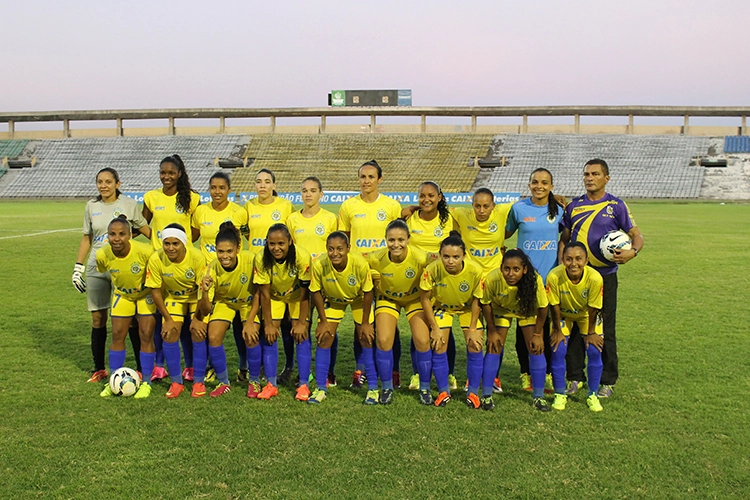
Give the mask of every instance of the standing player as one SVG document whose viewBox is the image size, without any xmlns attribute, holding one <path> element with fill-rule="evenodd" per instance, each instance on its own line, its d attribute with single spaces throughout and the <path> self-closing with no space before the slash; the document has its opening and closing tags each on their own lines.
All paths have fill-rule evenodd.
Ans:
<svg viewBox="0 0 750 500">
<path fill-rule="evenodd" d="M 257 286 L 264 328 L 261 340 L 263 362 L 268 383 L 257 396 L 258 399 L 268 399 L 278 395 L 277 380 L 278 346 L 276 342 L 280 334 L 279 328 L 286 312 L 291 320 L 291 334 L 297 345 L 297 359 L 300 376 L 300 380 L 296 395 L 296 399 L 306 402 L 310 395 L 308 384 L 311 362 L 311 343 L 308 326 L 309 318 L 309 304 L 308 291 L 310 280 L 310 255 L 305 249 L 296 247 L 292 240 L 290 232 L 284 224 L 274 224 L 269 228 L 263 252 L 256 255 L 253 281 Z"/>
<path fill-rule="evenodd" d="M 401 217 L 401 208 L 399 202 L 379 193 L 379 186 L 383 180 L 382 169 L 375 159 L 361 165 L 358 172 L 360 194 L 343 202 L 338 215 L 339 229 L 347 235 L 352 244 L 352 252 L 366 257 L 370 252 L 386 246 L 384 237 L 387 224 Z M 353 387 L 362 387 L 365 381 L 362 376 L 365 369 L 361 343 L 355 335 L 354 342 L 354 350 L 356 366 L 352 384 Z M 394 386 L 400 386 L 400 373 L 399 369 L 401 349 L 399 335 L 397 331 L 393 348 L 394 354 Z"/>
<path fill-rule="evenodd" d="M 343 232 L 335 231 L 327 237 L 327 253 L 316 260 L 313 265 L 310 287 L 313 303 L 317 309 L 319 318 L 316 330 L 317 347 L 316 352 L 316 379 L 318 387 L 307 402 L 320 404 L 327 396 L 326 376 L 329 371 L 330 349 L 347 306 L 351 306 L 353 319 L 355 324 L 354 335 L 360 338 L 365 347 L 366 373 L 371 376 L 368 381 L 370 389 L 364 404 L 378 404 L 377 380 L 372 352 L 372 342 L 374 338 L 374 330 L 370 318 L 370 312 L 373 300 L 373 286 L 370 270 L 366 261 L 361 255 L 351 253 L 348 238 Z"/>
<path fill-rule="evenodd" d="M 78 291 L 87 294 L 88 309 L 92 315 L 91 348 L 95 368 L 87 382 L 96 382 L 109 377 L 105 368 L 105 353 L 107 333 L 107 314 L 110 307 L 112 292 L 112 286 L 109 273 L 98 273 L 96 266 L 96 251 L 107 243 L 108 226 L 111 220 L 123 214 L 131 221 L 134 229 L 138 230 L 148 238 L 150 234 L 150 229 L 145 220 L 139 212 L 137 202 L 131 198 L 121 195 L 119 175 L 113 168 L 107 167 L 100 170 L 96 176 L 96 184 L 99 194 L 96 199 L 88 202 L 85 208 L 84 216 L 83 233 L 72 278 L 72 282 Z M 140 342 L 138 328 L 130 327 L 129 334 L 138 366 L 138 371 L 142 371 L 140 360 Z"/>
<path fill-rule="evenodd" d="M 430 332 L 433 353 L 432 366 L 440 394 L 435 401 L 435 406 L 445 406 L 451 399 L 448 382 L 447 341 L 453 322 L 453 316 L 457 314 L 466 339 L 468 392 L 465 402 L 470 407 L 476 409 L 480 406 L 478 390 L 482 375 L 483 364 L 482 355 L 483 333 L 479 319 L 480 315 L 480 307 L 479 300 L 482 296 L 482 273 L 478 265 L 466 258 L 465 245 L 456 231 L 442 241 L 440 249 L 440 259 L 429 264 L 422 275 L 420 286 L 420 298 Z"/>
<path fill-rule="evenodd" d="M 570 241 L 580 241 L 587 247 L 590 265 L 603 276 L 604 285 L 602 313 L 604 341 L 602 352 L 603 370 L 598 394 L 600 398 L 610 397 L 618 377 L 618 363 L 616 337 L 616 318 L 618 281 L 617 274 L 618 265 L 626 263 L 636 257 L 643 247 L 644 240 L 624 201 L 606 192 L 606 186 L 610 179 L 608 165 L 603 159 L 592 159 L 584 165 L 584 186 L 587 193 L 573 200 L 566 208 L 563 220 L 564 230 L 560 240 L 566 244 Z M 572 333 L 568 349 L 568 361 L 567 372 L 569 383 L 568 394 L 573 394 L 582 386 L 585 346 L 581 335 Z M 600 241 L 603 236 L 612 230 L 621 230 L 627 233 L 632 240 L 632 248 L 628 250 L 615 250 L 614 263 L 604 259 L 600 249 Z"/>
<path fill-rule="evenodd" d="M 604 343 L 601 321 L 597 321 L 598 313 L 602 306 L 603 282 L 601 275 L 593 268 L 589 266 L 585 244 L 578 242 L 571 242 L 565 248 L 563 254 L 563 264 L 554 268 L 549 274 L 547 280 L 547 290 L 553 318 L 552 341 L 553 350 L 552 359 L 552 374 L 554 383 L 555 399 L 552 408 L 558 410 L 564 410 L 567 402 L 565 391 L 565 362 L 568 340 L 572 330 L 578 331 L 584 338 L 588 360 L 587 368 L 589 392 L 587 403 L 591 411 L 598 412 L 603 410 L 597 395 L 602 371 L 601 351 Z"/>
<path fill-rule="evenodd" d="M 216 237 L 223 222 L 230 221 L 241 231 L 247 231 L 248 216 L 246 210 L 228 199 L 231 188 L 229 176 L 221 171 L 211 175 L 209 182 L 209 193 L 211 197 L 211 203 L 200 205 L 196 208 L 192 220 L 192 226 L 200 231 L 201 250 L 208 265 L 216 258 Z M 239 382 L 248 382 L 246 349 L 242 334 L 242 321 L 238 312 L 233 320 L 233 328 L 234 338 L 237 349 L 239 362 L 237 380 Z"/>
<path fill-rule="evenodd" d="M 113 289 L 112 306 L 112 338 L 109 355 L 109 368 L 113 371 L 123 366 L 126 355 L 124 339 L 134 316 L 137 320 L 141 342 L 140 358 L 143 370 L 144 381 L 135 395 L 136 399 L 150 396 L 151 387 L 148 381 L 153 365 L 154 354 L 153 335 L 155 323 L 154 313 L 156 309 L 149 291 L 145 286 L 147 262 L 153 251 L 151 245 L 131 240 L 131 228 L 124 213 L 110 222 L 108 226 L 108 243 L 97 250 L 95 258 L 98 273 L 109 273 Z M 108 397 L 113 394 L 108 382 L 99 396 Z"/>
</svg>

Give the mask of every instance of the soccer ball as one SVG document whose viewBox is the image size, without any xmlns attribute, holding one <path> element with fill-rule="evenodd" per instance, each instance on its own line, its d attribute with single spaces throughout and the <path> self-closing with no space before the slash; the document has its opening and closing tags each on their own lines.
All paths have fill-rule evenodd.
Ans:
<svg viewBox="0 0 750 500">
<path fill-rule="evenodd" d="M 122 367 L 112 372 L 109 381 L 110 387 L 114 395 L 128 397 L 134 395 L 140 386 L 141 378 L 135 370 L 126 367 Z"/>
<path fill-rule="evenodd" d="M 613 263 L 614 253 L 615 250 L 627 250 L 631 249 L 631 239 L 628 234 L 620 230 L 614 230 L 616 231 L 611 231 L 603 236 L 600 241 L 600 250 L 604 258 Z"/>
</svg>

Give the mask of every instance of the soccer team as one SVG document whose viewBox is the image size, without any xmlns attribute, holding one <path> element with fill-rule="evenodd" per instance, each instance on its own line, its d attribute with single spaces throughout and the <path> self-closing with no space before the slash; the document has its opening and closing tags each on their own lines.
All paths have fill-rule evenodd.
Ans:
<svg viewBox="0 0 750 500">
<path fill-rule="evenodd" d="M 495 205 L 493 192 L 483 187 L 474 193 L 471 207 L 449 208 L 440 187 L 430 180 L 419 185 L 419 206 L 405 207 L 378 191 L 384 172 L 374 159 L 357 168 L 360 193 L 342 203 L 338 216 L 320 207 L 324 187 L 316 177 L 308 177 L 301 185 L 303 208 L 296 211 L 289 201 L 277 195 L 274 173 L 262 168 L 255 176 L 256 196 L 242 207 L 230 201 L 231 179 L 220 171 L 209 179 L 210 203 L 201 205 L 181 158 L 174 154 L 162 160 L 159 171 L 162 188 L 147 192 L 140 212 L 136 202 L 120 194 L 118 172 L 106 167 L 95 176 L 99 196 L 86 205 L 82 238 L 72 280 L 79 292 L 86 293 L 92 318 L 91 345 L 95 368 L 89 382 L 106 381 L 105 359 L 108 310 L 113 321 L 108 366 L 111 372 L 124 365 L 128 332 L 143 381 L 134 398 L 149 397 L 153 381 L 170 377 L 166 398 L 178 398 L 190 380 L 192 397 L 206 396 L 206 382 L 217 382 L 209 396 L 220 397 L 231 390 L 223 338 L 231 325 L 239 362 L 236 381 L 246 383 L 248 398 L 269 399 L 278 395 L 278 384 L 290 381 L 296 352 L 299 377 L 295 398 L 315 405 L 323 402 L 334 384 L 339 333 L 353 336 L 355 366 L 352 387 L 367 387 L 365 405 L 390 404 L 399 385 L 401 348 L 398 319 L 402 309 L 410 326 L 412 373 L 409 388 L 419 391 L 420 404 L 445 406 L 458 386 L 455 373 L 456 343 L 451 330 L 456 316 L 466 342 L 466 404 L 473 409 L 494 410 L 493 392 L 503 392 L 499 375 L 507 334 L 514 318 L 522 388 L 533 392 L 532 404 L 538 411 L 565 410 L 568 396 L 588 385 L 587 407 L 601 412 L 600 398 L 611 397 L 618 375 L 615 322 L 618 266 L 638 256 L 644 241 L 624 202 L 606 192 L 610 169 L 604 160 L 594 159 L 584 164 L 584 195 L 567 203 L 552 194 L 553 174 L 541 167 L 530 174 L 530 197 L 513 204 Z M 598 245 L 602 235 L 620 229 L 631 236 L 632 248 L 615 252 L 614 262 L 605 259 Z M 338 332 L 347 307 L 352 310 L 354 332 Z M 278 338 L 285 349 L 284 369 L 278 375 Z M 506 250 L 504 241 L 518 231 L 518 248 Z M 430 390 L 432 376 L 439 388 L 435 398 Z M 544 397 L 545 390 L 555 393 L 551 406 Z M 140 234 L 151 240 L 149 245 L 132 238 Z M 317 326 L 312 330 L 312 309 L 317 310 Z M 313 335 L 316 339 L 314 372 L 312 368 Z M 113 395 L 107 383 L 100 396 Z"/>
</svg>

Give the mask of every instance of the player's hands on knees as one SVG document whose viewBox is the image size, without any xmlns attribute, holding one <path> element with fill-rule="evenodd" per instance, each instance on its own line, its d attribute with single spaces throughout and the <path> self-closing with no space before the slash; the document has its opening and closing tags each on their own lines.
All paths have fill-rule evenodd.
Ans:
<svg viewBox="0 0 750 500">
<path fill-rule="evenodd" d="M 308 331 L 307 327 L 308 323 L 304 320 L 299 320 L 295 321 L 292 321 L 292 327 L 291 334 L 297 343 L 301 343 L 305 341 L 308 335 Z"/>
<path fill-rule="evenodd" d="M 266 339 L 269 344 L 273 344 L 277 340 L 280 335 L 279 328 L 272 323 L 265 325 L 264 332 Z"/>
<path fill-rule="evenodd" d="M 193 318 L 190 325 L 190 332 L 198 342 L 206 339 L 207 333 L 207 325 L 204 321 Z"/>
<path fill-rule="evenodd" d="M 593 345 L 599 352 L 602 352 L 604 341 L 604 337 L 596 334 L 590 334 L 583 336 L 587 349 L 589 345 Z"/>
<path fill-rule="evenodd" d="M 544 349 L 544 345 L 543 338 L 541 334 L 534 334 L 531 338 L 530 343 L 529 350 L 532 354 L 539 355 L 543 354 Z"/>
<path fill-rule="evenodd" d="M 552 349 L 553 347 L 553 352 L 557 352 L 560 342 L 565 343 L 566 339 L 561 330 L 557 329 L 553 329 L 550 336 L 550 342 Z"/>
<path fill-rule="evenodd" d="M 439 350 L 445 345 L 445 341 L 443 337 L 442 332 L 440 328 L 430 328 L 430 342 L 431 348 L 435 351 Z"/>
<path fill-rule="evenodd" d="M 475 352 L 481 352 L 483 347 L 482 331 L 475 328 L 468 328 L 467 333 L 466 341 L 467 345 L 475 350 Z"/>
<path fill-rule="evenodd" d="M 169 341 L 175 341 L 169 339 L 178 339 L 180 333 L 175 322 L 171 318 L 165 320 L 162 327 L 162 339 Z"/>
<path fill-rule="evenodd" d="M 86 293 L 86 283 L 83 275 L 85 271 L 85 266 L 77 262 L 74 266 L 74 270 L 72 276 L 72 282 L 74 286 L 79 293 Z"/>
<path fill-rule="evenodd" d="M 316 328 L 316 341 L 319 343 L 324 340 L 326 336 L 330 335 L 332 338 L 335 334 L 335 329 L 333 326 L 333 324 L 327 321 L 320 321 L 320 319 Z"/>
<path fill-rule="evenodd" d="M 244 323 L 242 332 L 243 338 L 247 345 L 255 345 L 258 343 L 260 326 L 259 324 L 249 320 Z"/>
<path fill-rule="evenodd" d="M 372 323 L 364 323 L 360 325 L 360 332 L 361 338 L 365 339 L 368 343 L 372 343 L 375 337 L 374 327 Z"/>
</svg>

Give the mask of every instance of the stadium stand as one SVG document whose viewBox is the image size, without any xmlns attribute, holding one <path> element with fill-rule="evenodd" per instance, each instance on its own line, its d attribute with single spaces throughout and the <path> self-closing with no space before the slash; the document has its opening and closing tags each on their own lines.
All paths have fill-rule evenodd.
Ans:
<svg viewBox="0 0 750 500">
<path fill-rule="evenodd" d="M 726 136 L 724 146 L 724 153 L 750 153 L 750 136 Z"/>
<path fill-rule="evenodd" d="M 587 160 L 598 157 L 607 160 L 612 176 L 607 190 L 622 198 L 697 198 L 700 193 L 705 168 L 690 165 L 691 158 L 708 155 L 711 142 L 709 137 L 669 136 L 604 135 L 524 135 L 498 135 L 493 138 L 491 154 L 485 160 L 505 162 L 505 166 L 494 168 L 490 175 L 479 175 L 473 188 L 487 187 L 496 192 L 527 192 L 528 179 L 531 172 L 538 167 L 548 168 L 554 175 L 555 193 L 571 197 L 582 194 L 582 168 Z"/>
<path fill-rule="evenodd" d="M 2 140 L 0 143 L 0 158 L 4 158 L 15 159 L 19 157 L 28 143 L 28 140 Z"/>
<path fill-rule="evenodd" d="M 0 197 L 20 198 L 29 197 L 84 197 L 96 195 L 94 176 L 103 167 L 113 167 L 121 174 L 121 191 L 146 191 L 160 186 L 158 171 L 159 162 L 166 156 L 176 153 L 180 155 L 185 163 L 194 189 L 201 191 L 207 190 L 208 179 L 218 168 L 214 166 L 214 159 L 218 157 L 226 158 L 241 151 L 249 140 L 249 136 L 233 135 L 208 136 L 88 138 L 84 139 L 41 140 L 34 143 L 14 146 L 21 147 L 24 156 L 37 157 L 35 167 L 20 169 L 11 181 L 0 188 Z M 1 141 L 6 142 L 27 142 L 23 141 Z"/>
</svg>

